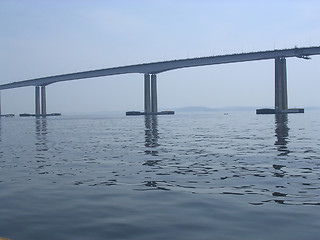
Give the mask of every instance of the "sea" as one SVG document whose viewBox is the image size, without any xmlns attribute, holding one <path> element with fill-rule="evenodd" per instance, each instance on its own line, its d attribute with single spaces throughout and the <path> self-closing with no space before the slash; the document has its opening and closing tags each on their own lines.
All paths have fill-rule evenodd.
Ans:
<svg viewBox="0 0 320 240">
<path fill-rule="evenodd" d="M 256 115 L 254 111 L 181 112 L 168 116 L 127 116 L 123 113 L 92 115 L 66 115 L 44 118 L 22 117 L 0 118 L 0 237 L 16 240 L 58 240 L 153 239 L 220 239 L 224 240 L 243 239 L 291 239 L 320 239 L 320 110 L 307 111 L 303 114 Z"/>
</svg>

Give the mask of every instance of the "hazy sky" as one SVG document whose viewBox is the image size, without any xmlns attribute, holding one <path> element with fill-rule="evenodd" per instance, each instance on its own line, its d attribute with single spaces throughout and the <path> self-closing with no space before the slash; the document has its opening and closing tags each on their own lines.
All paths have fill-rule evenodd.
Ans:
<svg viewBox="0 0 320 240">
<path fill-rule="evenodd" d="M 320 46 L 320 1 L 304 0 L 171 0 L 39 0 L 0 0 L 0 84 L 66 73 L 158 61 L 231 53 L 298 47 Z M 238 63 L 174 70 L 158 75 L 158 109 L 170 109 L 187 106 L 223 107 L 228 106 L 249 106 L 270 107 L 274 106 L 274 60 Z M 52 84 L 47 87 L 47 112 L 86 112 L 143 110 L 143 74 L 128 74 Z M 319 106 L 320 72 L 320 56 L 314 56 L 310 61 L 294 58 L 287 59 L 289 107 Z M 1 91 L 3 113 L 34 113 L 34 86 Z"/>
</svg>

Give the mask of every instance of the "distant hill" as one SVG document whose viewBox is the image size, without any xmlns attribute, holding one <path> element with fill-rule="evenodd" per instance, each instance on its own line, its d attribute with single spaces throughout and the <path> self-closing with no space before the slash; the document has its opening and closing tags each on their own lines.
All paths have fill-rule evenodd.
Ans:
<svg viewBox="0 0 320 240">
<path fill-rule="evenodd" d="M 174 110 L 176 111 L 179 112 L 206 112 L 223 111 L 254 111 L 259 107 L 232 107 L 216 108 L 212 108 L 197 106 L 191 106 L 189 107 L 178 108 Z"/>
<path fill-rule="evenodd" d="M 305 107 L 306 110 L 320 110 L 320 107 Z"/>
</svg>

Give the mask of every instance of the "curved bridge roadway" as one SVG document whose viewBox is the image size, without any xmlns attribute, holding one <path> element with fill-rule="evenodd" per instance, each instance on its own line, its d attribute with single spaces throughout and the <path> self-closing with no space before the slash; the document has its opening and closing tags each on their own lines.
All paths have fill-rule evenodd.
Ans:
<svg viewBox="0 0 320 240">
<path fill-rule="evenodd" d="M 59 82 L 106 76 L 134 73 L 140 73 L 144 74 L 145 80 L 145 113 L 157 113 L 157 107 L 156 74 L 176 69 L 201 66 L 230 63 L 261 60 L 276 59 L 276 105 L 275 109 L 287 109 L 286 82 L 286 65 L 285 58 L 294 57 L 309 59 L 311 55 L 320 55 L 320 47 L 296 48 L 280 50 L 254 52 L 248 53 L 235 54 L 214 56 L 158 62 L 124 66 L 118 67 L 95 70 L 59 75 L 39 78 L 4 84 L 0 85 L 0 90 L 31 86 L 35 86 L 36 90 L 35 94 L 36 98 L 36 104 L 35 115 L 46 115 L 46 111 L 45 86 Z M 277 106 L 277 92 L 281 92 L 278 97 L 280 100 L 282 106 Z M 42 105 L 40 114 L 40 86 L 41 88 L 41 101 Z M 277 89 L 277 80 L 279 86 Z M 1 113 L 1 105 L 0 107 L 0 115 Z"/>
</svg>

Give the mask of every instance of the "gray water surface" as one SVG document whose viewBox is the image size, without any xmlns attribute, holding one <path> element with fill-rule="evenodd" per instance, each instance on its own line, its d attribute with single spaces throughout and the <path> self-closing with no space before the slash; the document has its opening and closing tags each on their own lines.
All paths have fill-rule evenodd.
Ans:
<svg viewBox="0 0 320 240">
<path fill-rule="evenodd" d="M 28 118 L 0 118 L 0 236 L 17 240 L 22 239 L 216 239 L 320 239 L 320 124 L 318 111 L 311 111 L 304 114 L 280 115 L 256 115 L 252 112 L 177 113 L 173 116 L 146 116 L 126 117 L 122 115 L 98 116 L 65 116 L 42 119 Z"/>
</svg>

